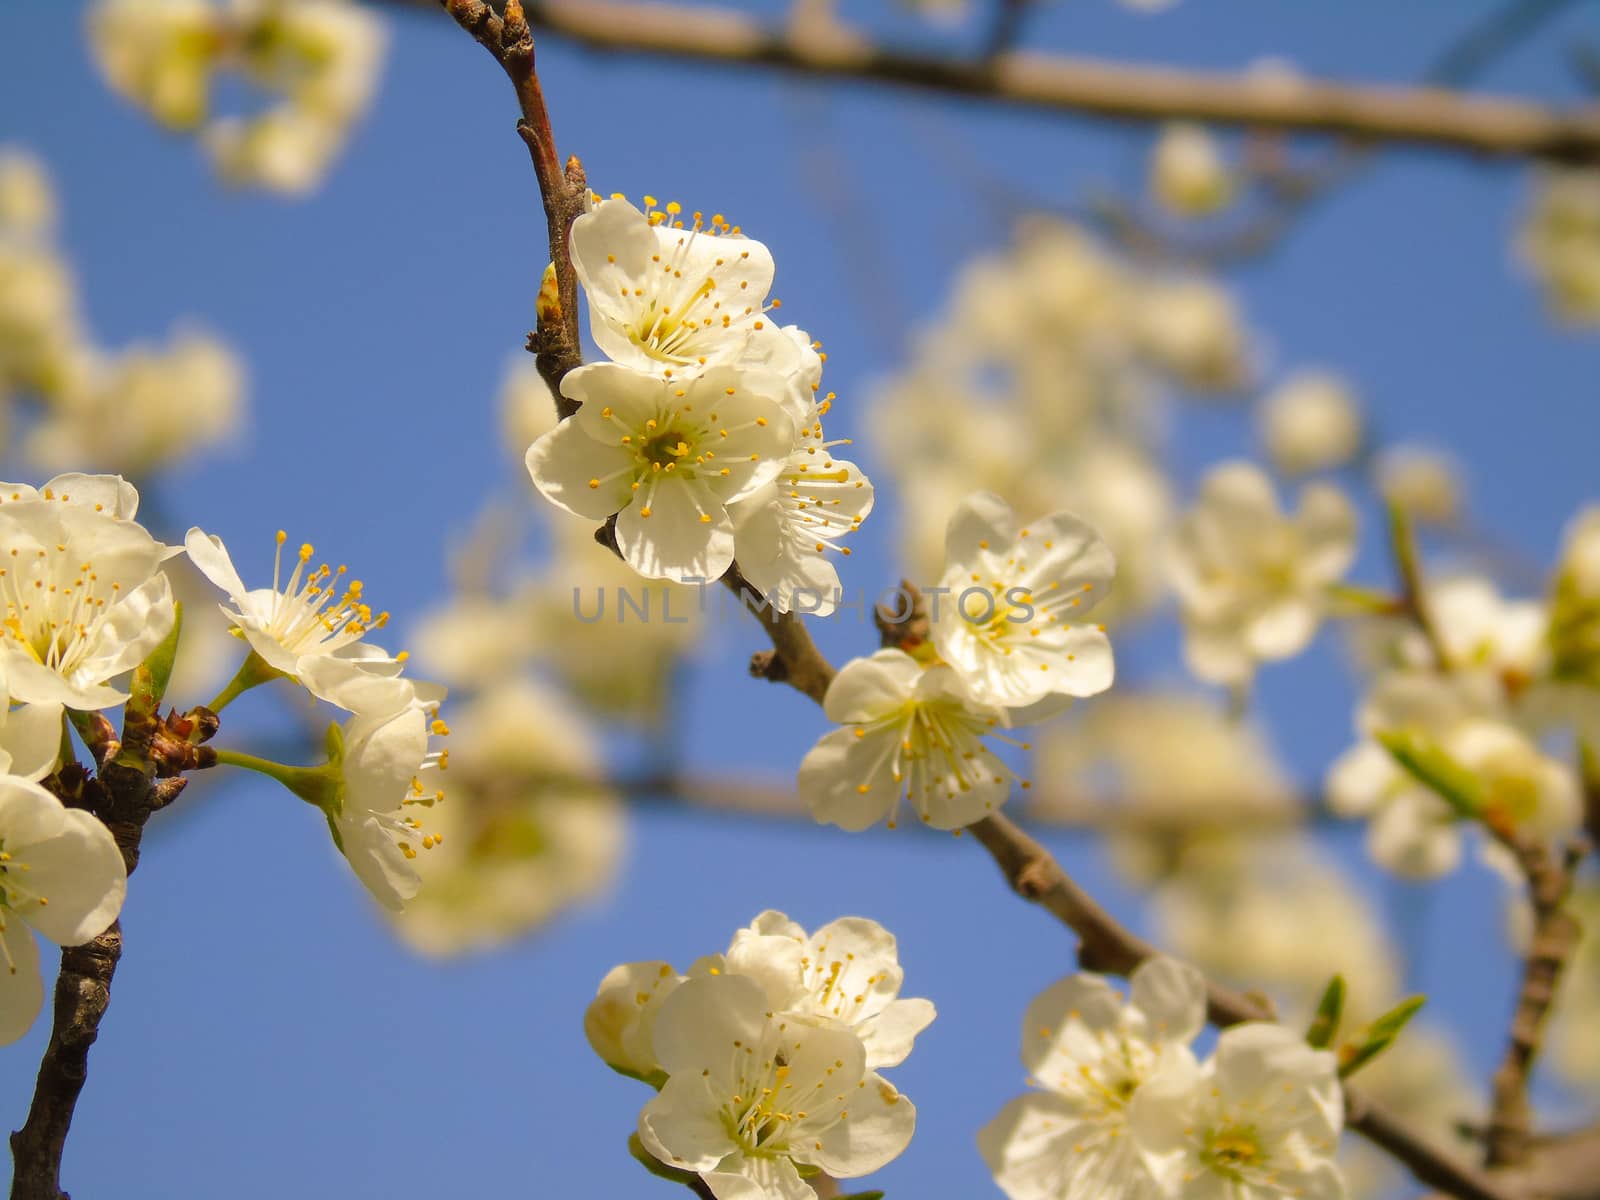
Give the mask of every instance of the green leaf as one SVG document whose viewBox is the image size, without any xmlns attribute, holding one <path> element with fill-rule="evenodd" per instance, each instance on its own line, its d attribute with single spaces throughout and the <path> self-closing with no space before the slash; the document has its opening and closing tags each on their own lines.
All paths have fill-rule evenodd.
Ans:
<svg viewBox="0 0 1600 1200">
<path fill-rule="evenodd" d="M 1346 987 L 1342 976 L 1336 974 L 1330 980 L 1322 996 L 1306 1035 L 1307 1043 L 1317 1049 L 1325 1049 L 1332 1044 L 1342 1018 L 1346 992 Z"/>
<path fill-rule="evenodd" d="M 838 1200 L 883 1200 L 885 1193 L 881 1190 L 873 1190 L 839 1197 Z"/>
<path fill-rule="evenodd" d="M 1475 774 L 1460 764 L 1436 744 L 1414 732 L 1398 730 L 1379 732 L 1376 738 L 1402 768 L 1445 800 L 1461 816 L 1470 819 L 1480 819 L 1487 806 L 1482 783 Z"/>
<path fill-rule="evenodd" d="M 698 1179 L 698 1174 L 671 1167 L 655 1158 L 644 1146 L 637 1133 L 629 1135 L 628 1146 L 630 1155 L 637 1161 L 652 1175 L 684 1186 L 693 1186 Z"/>
<path fill-rule="evenodd" d="M 1387 1049 L 1426 1002 L 1426 997 L 1419 995 L 1408 999 L 1370 1023 L 1357 1039 L 1343 1045 L 1338 1053 L 1340 1078 L 1347 1078 Z"/>
</svg>

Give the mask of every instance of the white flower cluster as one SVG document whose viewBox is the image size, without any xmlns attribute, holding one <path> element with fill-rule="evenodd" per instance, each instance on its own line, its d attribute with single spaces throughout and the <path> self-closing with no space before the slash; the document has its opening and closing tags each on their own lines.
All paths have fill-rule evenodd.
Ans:
<svg viewBox="0 0 1600 1200">
<path fill-rule="evenodd" d="M 726 953 L 700 959 L 682 976 L 668 962 L 631 962 L 609 971 L 584 1019 L 589 1043 L 607 1064 L 658 1089 L 639 1116 L 638 1134 L 645 1150 L 663 1164 L 699 1175 L 718 1200 L 815 1200 L 806 1178 L 819 1172 L 850 1179 L 879 1169 L 905 1150 L 915 1128 L 915 1108 L 877 1070 L 902 1063 L 936 1013 L 930 1001 L 899 997 L 903 976 L 894 937 L 880 925 L 864 918 L 840 918 L 810 934 L 783 914 L 768 910 L 735 935 Z"/>
<path fill-rule="evenodd" d="M 553 503 L 588 520 L 615 519 L 615 542 L 628 564 L 644 578 L 705 582 L 722 577 L 737 556 L 744 574 L 781 613 L 800 605 L 824 615 L 832 611 L 840 582 L 828 554 L 850 552 L 839 544 L 872 510 L 872 487 L 856 465 L 833 456 L 820 424 L 832 400 L 819 394 L 823 359 L 808 334 L 794 326 L 779 328 L 767 318 L 774 265 L 770 251 L 715 214 L 708 223 L 697 212 L 688 228 L 676 203 L 643 211 L 615 195 L 573 223 L 571 256 L 587 296 L 591 335 L 610 361 L 575 368 L 562 381 L 562 395 L 581 404 L 575 416 L 534 441 L 525 460 L 536 487 Z"/>
<path fill-rule="evenodd" d="M 237 427 L 243 404 L 243 372 L 233 352 L 214 338 L 194 330 L 179 331 L 165 348 L 137 345 L 118 350 L 98 346 L 86 328 L 72 275 L 52 241 L 56 198 L 43 165 L 19 151 L 0 151 L 0 433 L 4 432 L 14 401 L 29 400 L 32 420 L 16 439 L 25 459 L 47 470 L 88 465 L 132 473 L 153 471 L 226 439 Z"/>
<path fill-rule="evenodd" d="M 365 639 L 368 632 L 386 626 L 389 614 L 372 610 L 360 580 L 349 578 L 346 566 L 313 565 L 314 547 L 301 543 L 287 579 L 282 575 L 286 532 L 278 531 L 271 587 L 247 588 L 220 539 L 193 527 L 184 541 L 190 561 L 229 598 L 222 611 L 252 653 L 222 701 L 246 687 L 277 677 L 290 677 L 316 697 L 351 715 L 328 731 L 329 766 L 320 777 L 311 769 L 278 769 L 275 776 L 324 811 L 335 842 L 361 881 L 384 907 L 398 909 L 418 891 L 420 880 L 412 864 L 419 849 L 433 849 L 438 836 L 424 830 L 416 812 L 444 799 L 443 790 L 422 780 L 447 766 L 448 752 L 430 749 L 430 739 L 450 732 L 437 714 L 445 689 L 402 675 L 406 654 L 393 655 Z"/>
<path fill-rule="evenodd" d="M 98 64 L 110 85 L 170 129 L 198 130 L 219 174 L 230 183 L 292 193 L 306 192 L 318 184 L 372 100 L 384 50 L 384 27 L 374 15 L 345 0 L 101 0 L 89 13 L 90 42 Z M 212 77 L 225 70 L 236 72 L 273 101 L 250 116 L 211 116 Z"/>
<path fill-rule="evenodd" d="M 38 951 L 28 927 L 64 946 L 81 944 L 100 934 L 119 914 L 127 885 L 123 856 L 108 828 L 89 812 L 67 808 L 38 782 L 57 769 L 66 709 L 90 711 L 114 707 L 128 698 L 111 683 L 147 657 L 170 633 L 176 616 L 162 562 L 178 551 L 161 545 L 135 520 L 139 496 L 129 484 L 110 476 L 62 475 L 41 487 L 0 482 L 0 735 L 0 955 L 0 1042 L 16 1041 L 30 1027 L 43 1002 Z"/>
<path fill-rule="evenodd" d="M 944 531 L 956 498 L 982 489 L 997 492 L 1022 512 L 1073 511 L 1098 529 L 1118 557 L 1118 592 L 1107 620 L 1148 613 L 1167 586 L 1163 548 L 1174 514 L 1174 495 L 1160 451 L 1164 403 L 1174 392 L 1230 395 L 1247 385 L 1254 371 L 1251 338 L 1229 293 L 1203 277 L 1150 272 L 1122 260 L 1075 226 L 1037 218 L 1021 224 L 1014 247 L 971 262 L 959 276 L 945 315 L 919 337 L 911 364 L 882 388 L 870 412 L 879 450 L 900 492 L 901 541 L 916 579 L 929 579 L 941 561 Z"/>
<path fill-rule="evenodd" d="M 1247 684 L 1259 662 L 1288 658 L 1304 650 L 1314 636 L 1327 609 L 1330 586 L 1340 581 L 1356 554 L 1356 514 L 1348 499 L 1335 486 L 1319 481 L 1306 485 L 1298 514 L 1289 517 L 1280 510 L 1271 480 L 1261 468 L 1244 461 L 1222 463 L 1205 477 L 1197 504 L 1177 526 L 1170 557 L 1173 582 L 1180 600 L 1185 635 L 1184 654 L 1190 669 L 1202 680 L 1236 686 Z"/>
<path fill-rule="evenodd" d="M 1592 742 L 1600 727 L 1600 579 L 1592 567 L 1600 558 L 1600 521 L 1591 509 L 1572 523 L 1563 557 L 1544 600 L 1506 600 L 1491 581 L 1479 575 L 1444 576 L 1430 583 L 1421 599 L 1433 632 L 1431 641 L 1409 624 L 1374 622 L 1365 630 L 1364 649 L 1375 676 L 1356 722 L 1362 740 L 1332 765 L 1327 778 L 1329 804 L 1343 815 L 1369 818 L 1368 849 L 1375 860 L 1403 877 L 1430 878 L 1451 872 L 1460 861 L 1466 828 L 1458 797 L 1442 796 L 1436 780 L 1422 778 L 1391 751 L 1396 738 L 1459 769 L 1471 780 L 1479 817 L 1552 846 L 1576 834 L 1583 819 L 1583 785 L 1577 770 L 1559 748 L 1579 739 Z M 1484 861 L 1516 878 L 1515 866 L 1497 844 L 1482 845 Z"/>
<path fill-rule="evenodd" d="M 1198 1063 L 1189 1045 L 1205 1025 L 1205 984 L 1198 971 L 1166 959 L 1152 959 L 1135 970 L 1126 1002 L 1100 975 L 1080 974 L 1062 980 L 1034 1000 L 1024 1019 L 1023 1061 L 1037 1090 L 1012 1101 L 979 1135 L 980 1150 L 1010 1200 L 1156 1200 L 1163 1197 L 1292 1197 L 1296 1200 L 1342 1200 L 1343 1179 L 1332 1158 L 1342 1129 L 1343 1104 L 1334 1055 L 1311 1048 L 1281 1025 L 1253 1022 L 1224 1030 L 1209 1061 Z"/>
<path fill-rule="evenodd" d="M 1115 671 L 1105 627 L 1088 618 L 1089 611 L 1109 590 L 1115 567 L 1111 552 L 1092 529 L 1071 514 L 1056 513 L 1024 526 L 997 495 L 979 492 L 962 503 L 948 526 L 946 567 L 940 586 L 927 593 L 930 641 L 911 649 L 889 648 L 844 666 L 823 699 L 825 714 L 843 727 L 825 735 L 806 756 L 799 770 L 799 791 L 817 820 L 856 831 L 886 820 L 892 826 L 902 797 L 923 823 L 939 829 L 958 829 L 983 818 L 1005 801 L 1014 776 L 982 740 L 1014 725 L 1032 723 L 1065 709 L 1074 698 L 1098 694 L 1110 687 Z"/>
</svg>

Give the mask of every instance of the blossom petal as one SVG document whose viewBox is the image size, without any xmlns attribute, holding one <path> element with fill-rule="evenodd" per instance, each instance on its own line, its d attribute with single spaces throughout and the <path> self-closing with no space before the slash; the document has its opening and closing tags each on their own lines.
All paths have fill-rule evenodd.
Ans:
<svg viewBox="0 0 1600 1200">
<path fill-rule="evenodd" d="M 642 489 L 637 500 L 621 511 L 616 524 L 616 539 L 626 561 L 644 578 L 706 581 L 719 579 L 732 563 L 734 552 L 734 523 L 722 504 L 702 480 L 668 480 Z"/>
<path fill-rule="evenodd" d="M 0 1045 L 11 1045 L 27 1033 L 42 1008 L 44 993 L 37 943 L 27 924 L 0 910 L 0 1001 Z"/>
<path fill-rule="evenodd" d="M 893 1000 L 878 1013 L 862 1022 L 856 1027 L 866 1049 L 868 1065 L 875 1068 L 895 1066 L 904 1061 L 912 1049 L 916 1036 L 929 1026 L 936 1017 L 935 1007 L 931 1001 L 921 998 L 903 998 Z"/>
<path fill-rule="evenodd" d="M 824 711 L 829 720 L 841 724 L 873 721 L 901 707 L 910 697 L 923 669 L 911 656 L 897 649 L 884 649 L 866 658 L 857 658 L 846 664 L 835 677 L 824 698 Z"/>
<path fill-rule="evenodd" d="M 605 444 L 588 435 L 573 418 L 562 422 L 533 443 L 525 455 L 525 464 L 535 485 L 548 501 L 575 515 L 601 521 L 622 509 L 632 498 L 634 456 L 630 450 L 618 444 Z"/>
<path fill-rule="evenodd" d="M 67 809 L 61 829 L 50 839 L 14 846 L 12 855 L 28 865 L 28 888 L 49 903 L 22 906 L 28 923 L 61 946 L 84 944 L 104 931 L 119 915 L 126 892 L 126 874 L 123 857 L 109 829 L 101 821 L 81 809 Z"/>
<path fill-rule="evenodd" d="M 29 704 L 20 706 L 0 716 L 0 752 L 10 757 L 7 773 L 31 780 L 38 780 L 54 769 L 59 759 L 63 725 L 63 708 L 58 704 Z"/>
<path fill-rule="evenodd" d="M 878 1170 L 903 1152 L 915 1131 L 916 1108 L 886 1080 L 875 1072 L 868 1072 L 864 1079 L 865 1086 L 850 1095 L 848 1118 L 837 1121 L 817 1138 L 822 1145 L 807 1147 L 803 1159 L 837 1178 L 853 1178 Z"/>
<path fill-rule="evenodd" d="M 646 1104 L 639 1117 L 638 1128 L 640 1139 L 651 1154 L 668 1165 L 689 1171 L 706 1172 L 716 1168 L 738 1146 L 721 1120 L 721 1109 L 726 1099 L 717 1092 L 711 1081 L 695 1072 L 671 1075 L 659 1093 Z"/>
<path fill-rule="evenodd" d="M 1131 1003 L 1149 1019 L 1151 1031 L 1162 1040 L 1186 1044 L 1198 1035 L 1206 1020 L 1206 987 L 1204 977 L 1195 968 L 1166 957 L 1157 957 L 1144 962 L 1131 974 Z"/>
<path fill-rule="evenodd" d="M 756 981 L 733 975 L 722 975 L 705 978 L 693 978 L 677 988 L 661 1007 L 653 1032 L 655 1048 L 663 1069 L 670 1075 L 689 1074 L 696 1076 L 709 1069 L 713 1081 L 720 1081 L 730 1067 L 732 1043 L 738 1040 L 753 1046 L 763 1031 L 767 1006 L 765 993 Z"/>
<path fill-rule="evenodd" d="M 221 539 L 215 535 L 209 535 L 197 527 L 191 527 L 186 534 L 184 546 L 190 560 L 207 579 L 231 598 L 237 599 L 246 595 L 247 591 Z"/>
<path fill-rule="evenodd" d="M 858 737 L 856 729 L 837 729 L 823 736 L 801 761 L 797 789 L 816 821 L 834 825 L 851 832 L 862 831 L 893 816 L 900 794 L 900 783 L 894 779 L 890 763 L 900 735 L 893 730 Z"/>
</svg>

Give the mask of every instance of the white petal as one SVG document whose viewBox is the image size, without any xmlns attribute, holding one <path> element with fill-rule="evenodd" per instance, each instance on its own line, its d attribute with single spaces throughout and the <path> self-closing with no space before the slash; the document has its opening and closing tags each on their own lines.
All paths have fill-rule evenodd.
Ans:
<svg viewBox="0 0 1600 1200">
<path fill-rule="evenodd" d="M 798 779 L 798 791 L 815 820 L 853 832 L 861 831 L 892 817 L 899 798 L 901 785 L 892 777 L 891 762 L 900 734 L 894 729 L 857 738 L 855 729 L 837 729 L 825 735 L 801 761 Z"/>
<path fill-rule="evenodd" d="M 868 1067 L 879 1068 L 894 1066 L 904 1061 L 912 1049 L 916 1036 L 929 1026 L 935 1018 L 936 1012 L 933 1002 L 920 998 L 894 999 L 880 1012 L 862 1022 L 856 1027 L 866 1049 Z"/>
<path fill-rule="evenodd" d="M 388 831 L 372 815 L 340 819 L 337 826 L 339 845 L 356 876 L 378 902 L 389 911 L 401 911 L 406 901 L 416 896 L 422 882 Z"/>
<path fill-rule="evenodd" d="M 1094 1128 L 1081 1122 L 1060 1097 L 1047 1093 L 1029 1093 L 1011 1100 L 978 1134 L 978 1148 L 1001 1190 L 1012 1200 L 1090 1200 L 1074 1190 L 1074 1175 L 1082 1168 L 1085 1156 L 1076 1152 L 1086 1136 L 1093 1137 Z"/>
<path fill-rule="evenodd" d="M 218 536 L 205 534 L 199 527 L 192 527 L 186 534 L 184 546 L 189 558 L 198 570 L 214 585 L 235 600 L 245 595 L 247 591 L 233 564 L 224 544 Z"/>
<path fill-rule="evenodd" d="M 525 464 L 535 485 L 548 500 L 567 511 L 592 520 L 603 520 L 620 510 L 632 500 L 633 452 L 617 444 L 604 444 L 587 435 L 574 418 L 562 422 L 532 444 L 525 455 Z"/>
<path fill-rule="evenodd" d="M 815 1164 L 836 1178 L 853 1178 L 876 1171 L 901 1154 L 909 1143 L 915 1130 L 916 1112 L 914 1106 L 889 1083 L 875 1072 L 869 1072 L 864 1079 L 865 1086 L 849 1095 L 849 1117 L 835 1123 L 819 1136 L 820 1147 L 807 1146 L 802 1160 Z"/>
<path fill-rule="evenodd" d="M 730 1154 L 737 1151 L 737 1144 L 722 1123 L 721 1108 L 728 1098 L 715 1091 L 711 1081 L 696 1073 L 672 1074 L 659 1093 L 646 1104 L 639 1117 L 638 1132 L 647 1150 L 662 1162 L 688 1171 L 705 1172 L 714 1169 Z"/>
<path fill-rule="evenodd" d="M 901 650 L 888 649 L 878 651 L 869 657 L 851 660 L 837 674 L 824 698 L 824 711 L 829 720 L 841 724 L 872 721 L 901 707 L 909 698 L 924 669 L 912 658 Z"/>
<path fill-rule="evenodd" d="M 155 574 L 111 607 L 91 658 L 100 682 L 130 670 L 144 661 L 170 633 L 177 619 L 169 577 L 164 572 Z"/>
<path fill-rule="evenodd" d="M 0 1045 L 10 1045 L 28 1033 L 43 1004 L 43 988 L 37 944 L 27 924 L 10 914 L 0 912 L 0 940 L 4 943 L 0 958 Z"/>
<path fill-rule="evenodd" d="M 971 571 L 989 546 L 997 546 L 1012 541 L 1016 536 L 1018 527 L 1016 518 L 1010 504 L 993 492 L 976 492 L 966 497 L 957 507 L 948 522 L 945 542 L 946 562 L 952 566 L 959 564 Z"/>
<path fill-rule="evenodd" d="M 1149 1019 L 1151 1032 L 1162 1040 L 1185 1044 L 1193 1040 L 1204 1026 L 1206 1019 L 1206 989 L 1204 977 L 1194 968 L 1166 957 L 1157 957 L 1142 964 L 1131 974 L 1131 1003 Z"/>
<path fill-rule="evenodd" d="M 1296 524 L 1305 541 L 1306 571 L 1315 579 L 1332 581 L 1342 576 L 1355 559 L 1357 520 L 1354 508 L 1341 491 L 1330 484 L 1314 483 L 1304 489 Z"/>
<path fill-rule="evenodd" d="M 756 981 L 731 974 L 706 978 L 692 978 L 675 990 L 663 1003 L 653 1030 L 655 1050 L 663 1068 L 670 1075 L 688 1074 L 698 1076 L 709 1069 L 713 1083 L 721 1083 L 730 1068 L 734 1041 L 755 1045 L 766 1024 L 766 994 Z"/>
<path fill-rule="evenodd" d="M 1364 816 L 1375 811 L 1386 799 L 1400 778 L 1400 769 L 1390 754 L 1375 742 L 1362 741 L 1344 753 L 1330 768 L 1325 784 L 1328 804 L 1334 813 L 1348 817 Z"/>
<path fill-rule="evenodd" d="M 20 914 L 40 932 L 61 946 L 84 944 L 104 931 L 118 916 L 125 896 L 126 876 L 123 858 L 109 829 L 93 815 L 78 809 L 65 809 L 61 826 L 52 837 L 35 841 L 6 836 L 7 847 L 13 858 L 28 865 L 26 884 L 30 893 L 48 902 L 43 904 L 21 903 Z"/>
<path fill-rule="evenodd" d="M 1024 1017 L 1022 1063 L 1047 1086 L 1054 1086 L 1054 1080 L 1063 1071 L 1074 1072 L 1086 1056 L 1078 1042 L 1084 1030 L 1099 1032 L 1117 1029 L 1123 1019 L 1123 997 L 1100 975 L 1080 973 L 1060 980 L 1040 994 L 1029 1004 Z"/>
<path fill-rule="evenodd" d="M 717 1200 L 816 1200 L 815 1190 L 800 1177 L 794 1164 L 787 1158 L 748 1158 L 741 1154 L 734 1154 L 725 1159 L 715 1171 L 704 1173 L 703 1178 Z"/>
<path fill-rule="evenodd" d="M 53 770 L 58 762 L 62 738 L 63 708 L 57 704 L 34 704 L 19 706 L 0 718 L 0 751 L 9 756 L 8 773 L 30 780 L 38 780 Z"/>
<path fill-rule="evenodd" d="M 733 521 L 721 503 L 702 481 L 683 479 L 644 485 L 634 502 L 620 512 L 616 525 L 616 539 L 626 561 L 644 578 L 682 581 L 686 579 L 713 580 L 720 578 L 732 563 L 734 551 Z"/>
</svg>

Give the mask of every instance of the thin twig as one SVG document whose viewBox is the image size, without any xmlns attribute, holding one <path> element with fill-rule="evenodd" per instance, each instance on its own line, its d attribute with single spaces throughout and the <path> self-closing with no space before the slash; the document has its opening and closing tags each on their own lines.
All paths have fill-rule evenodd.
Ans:
<svg viewBox="0 0 1600 1200">
<path fill-rule="evenodd" d="M 581 364 L 576 274 L 571 259 L 569 240 L 573 222 L 587 209 L 589 191 L 580 160 L 573 156 L 562 166 L 536 67 L 534 41 L 518 0 L 509 0 L 501 17 L 484 0 L 440 0 L 448 13 L 496 59 L 514 86 L 522 114 L 516 130 L 529 149 L 546 217 L 548 248 L 557 288 L 554 305 L 540 304 L 535 330 L 529 335 L 527 348 L 536 355 L 537 369 L 552 393 L 559 416 L 563 419 L 577 410 L 577 403 L 563 396 L 560 383 L 568 371 Z"/>
<path fill-rule="evenodd" d="M 677 58 L 722 65 L 769 68 L 796 74 L 879 83 L 1030 108 L 1133 121 L 1188 119 L 1223 125 L 1339 134 L 1369 141 L 1432 146 L 1480 155 L 1526 157 L 1575 162 L 1600 162 L 1600 112 L 1591 107 L 1566 110 L 1518 98 L 1462 95 L 1445 89 L 1278 79 L 1116 63 L 1031 52 L 1010 52 L 992 61 L 969 61 L 862 45 L 858 38 L 793 39 L 783 30 L 730 8 L 669 3 L 626 3 L 619 0 L 530 0 L 522 6 L 530 26 L 595 50 Z M 479 0 L 445 0 L 453 7 L 482 6 Z"/>
<path fill-rule="evenodd" d="M 1558 857 L 1537 841 L 1519 835 L 1508 822 L 1491 813 L 1485 822 L 1492 834 L 1515 855 L 1526 878 L 1534 913 L 1533 930 L 1513 1012 L 1507 1046 L 1493 1078 L 1490 1115 L 1485 1135 L 1485 1162 L 1490 1167 L 1525 1166 L 1534 1148 L 1528 1087 L 1545 1026 L 1563 972 L 1580 940 L 1582 929 L 1575 916 L 1565 906 L 1571 890 L 1576 853 Z"/>
</svg>

